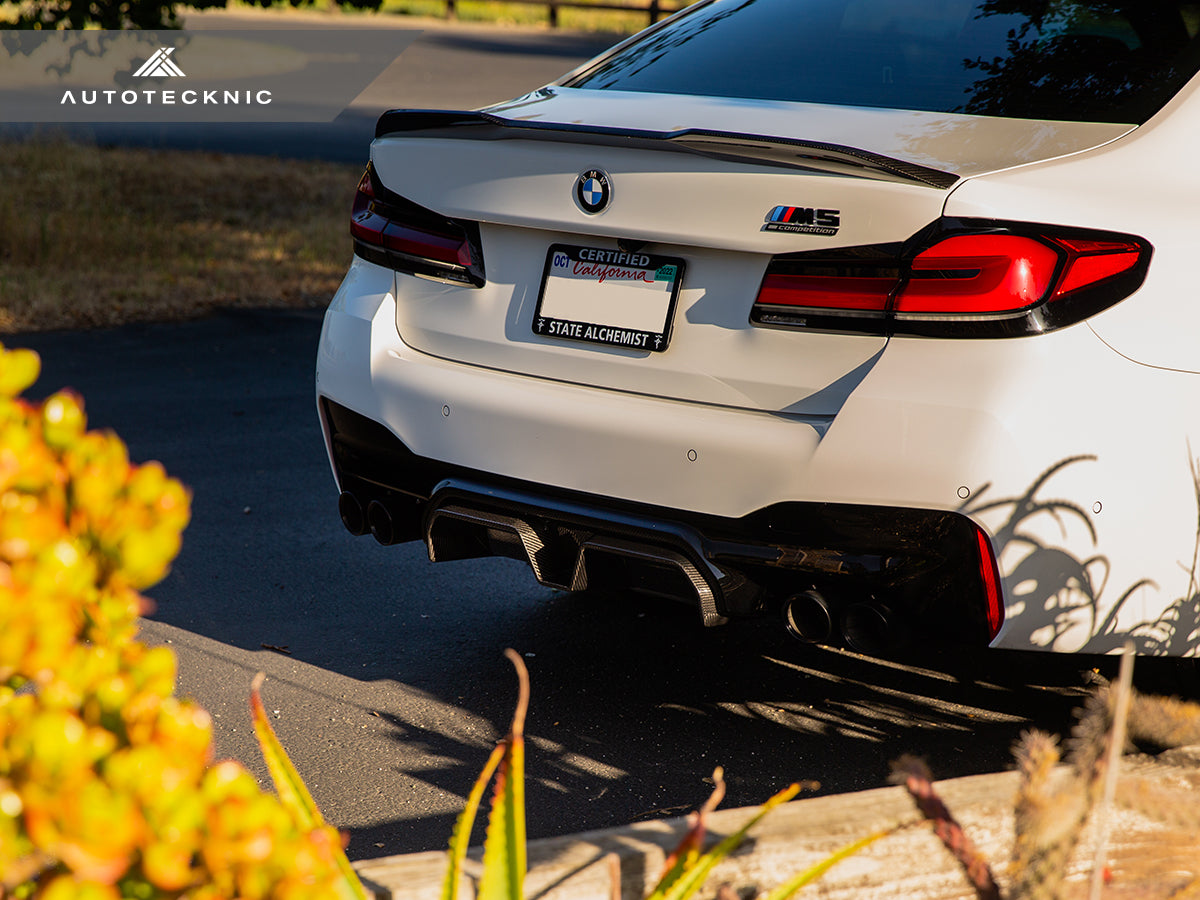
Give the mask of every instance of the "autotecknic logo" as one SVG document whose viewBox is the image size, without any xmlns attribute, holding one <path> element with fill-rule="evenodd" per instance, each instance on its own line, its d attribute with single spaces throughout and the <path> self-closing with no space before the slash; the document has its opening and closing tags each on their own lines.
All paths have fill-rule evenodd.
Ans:
<svg viewBox="0 0 1200 900">
<path fill-rule="evenodd" d="M 273 99 L 271 90 L 138 89 L 84 90 L 75 91 L 67 88 L 63 93 L 60 105 L 74 104 L 120 106 L 219 106 L 268 106 Z M 162 47 L 131 73 L 133 78 L 167 78 L 186 77 L 184 70 L 170 58 L 176 48 Z"/>
<path fill-rule="evenodd" d="M 155 53 L 140 67 L 133 73 L 134 77 L 185 77 L 185 73 L 170 59 L 170 55 L 174 52 L 175 48 L 161 48 Z"/>
<path fill-rule="evenodd" d="M 420 33 L 415 31 L 348 27 L 333 29 L 256 29 L 220 31 L 5 31 L 0 53 L 0 105 L 7 123 L 215 123 L 332 122 Z"/>
</svg>

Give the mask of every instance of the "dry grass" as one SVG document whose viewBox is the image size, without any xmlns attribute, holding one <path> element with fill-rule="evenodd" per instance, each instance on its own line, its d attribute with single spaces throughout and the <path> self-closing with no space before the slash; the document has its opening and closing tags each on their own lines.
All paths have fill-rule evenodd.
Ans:
<svg viewBox="0 0 1200 900">
<path fill-rule="evenodd" d="M 351 248 L 348 229 L 350 203 L 360 170 L 353 166 L 174 151 L 99 148 L 52 141 L 0 145 L 0 333 L 114 325 L 126 322 L 194 318 L 219 307 L 320 307 L 329 301 L 349 263 Z"/>
<path fill-rule="evenodd" d="M 456 0 L 456 17 L 459 21 L 486 23 L 501 25 L 544 26 L 548 24 L 548 7 L 541 3 L 503 2 L 499 0 Z M 577 8 L 560 8 L 558 12 L 558 28 L 568 31 L 606 32 L 630 35 L 645 28 L 650 24 L 648 12 Z M 443 18 L 446 12 L 446 0 L 382 0 L 380 13 L 392 15 Z M 677 6 L 689 5 L 696 0 L 663 0 L 664 12 L 674 11 Z M 328 0 L 313 0 L 311 8 L 324 8 L 328 6 Z M 623 0 L 631 5 L 645 4 L 647 0 Z M 276 3 L 281 7 L 287 4 Z"/>
</svg>

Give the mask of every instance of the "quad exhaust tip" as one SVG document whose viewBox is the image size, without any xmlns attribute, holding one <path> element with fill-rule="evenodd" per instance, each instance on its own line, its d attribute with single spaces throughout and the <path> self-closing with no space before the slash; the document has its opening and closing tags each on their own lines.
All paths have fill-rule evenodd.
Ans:
<svg viewBox="0 0 1200 900">
<path fill-rule="evenodd" d="M 895 614 L 886 605 L 875 603 L 856 603 L 847 607 L 842 614 L 842 636 L 847 646 L 856 651 L 871 656 L 883 656 L 897 647 L 900 642 Z"/>
<path fill-rule="evenodd" d="M 339 494 L 338 505 L 339 515 L 344 526 L 352 535 L 359 536 L 366 534 L 369 530 L 366 514 L 361 503 L 356 495 L 348 491 L 344 491 Z"/>
<path fill-rule="evenodd" d="M 876 602 L 857 602 L 839 609 L 816 590 L 806 590 L 790 596 L 783 603 L 782 612 L 785 629 L 792 637 L 809 644 L 843 644 L 852 650 L 870 656 L 885 656 L 902 644 L 903 631 L 894 612 L 886 605 Z"/>
<path fill-rule="evenodd" d="M 366 517 L 370 532 L 377 542 L 383 545 L 391 545 L 399 542 L 395 520 L 390 509 L 383 501 L 373 500 L 367 505 Z"/>
<path fill-rule="evenodd" d="M 793 637 L 806 643 L 828 643 L 833 632 L 834 619 L 829 604 L 816 590 L 809 590 L 790 596 L 784 603 L 782 609 L 785 629 Z"/>
</svg>

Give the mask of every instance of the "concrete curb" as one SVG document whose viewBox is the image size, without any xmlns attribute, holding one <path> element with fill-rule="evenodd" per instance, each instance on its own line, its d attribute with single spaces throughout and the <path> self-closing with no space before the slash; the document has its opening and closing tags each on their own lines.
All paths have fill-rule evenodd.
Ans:
<svg viewBox="0 0 1200 900">
<path fill-rule="evenodd" d="M 752 833 L 744 848 L 720 865 L 699 896 L 712 897 L 721 883 L 728 881 L 743 898 L 769 890 L 843 846 L 879 830 L 919 818 L 910 799 L 900 787 L 794 801 L 775 810 Z M 677 818 L 530 842 L 526 897 L 542 900 L 611 900 L 609 853 L 619 859 L 622 900 L 641 899 L 658 878 L 665 857 L 687 829 L 685 819 Z M 891 835 L 834 867 L 810 890 L 829 900 L 895 900 L 945 900 L 975 896 L 961 871 L 928 827 L 920 826 Z M 1104 897 L 1144 896 L 1163 897 L 1200 878 L 1200 830 L 1168 826 L 1154 816 L 1120 807 L 1109 815 L 1108 865 L 1112 875 Z M 1016 771 L 955 779 L 937 784 L 940 795 L 989 861 L 1002 885 L 1013 842 L 1013 799 L 1018 783 Z M 438 900 L 447 854 L 428 852 L 359 862 L 354 866 L 380 900 Z M 1200 746 L 1167 752 L 1158 757 L 1131 756 L 1123 759 L 1121 782 L 1130 787 L 1149 786 L 1170 791 L 1196 810 L 1200 802 Z M 1094 825 L 1089 825 L 1071 867 L 1072 891 L 1084 896 L 1094 847 Z M 754 812 L 753 808 L 718 811 L 711 819 L 711 834 L 716 837 L 736 831 Z M 466 900 L 475 898 L 480 852 L 475 848 L 458 896 Z"/>
</svg>

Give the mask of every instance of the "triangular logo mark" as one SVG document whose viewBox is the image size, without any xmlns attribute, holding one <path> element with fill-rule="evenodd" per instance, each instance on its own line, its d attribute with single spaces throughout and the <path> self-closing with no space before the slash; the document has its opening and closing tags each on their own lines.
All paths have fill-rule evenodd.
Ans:
<svg viewBox="0 0 1200 900">
<path fill-rule="evenodd" d="M 133 73 L 134 77 L 184 77 L 185 73 L 169 58 L 176 48 L 162 48 L 154 53 L 138 70 Z"/>
</svg>

